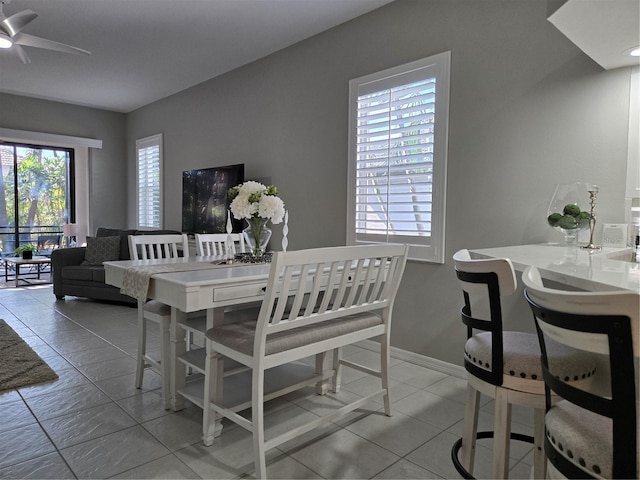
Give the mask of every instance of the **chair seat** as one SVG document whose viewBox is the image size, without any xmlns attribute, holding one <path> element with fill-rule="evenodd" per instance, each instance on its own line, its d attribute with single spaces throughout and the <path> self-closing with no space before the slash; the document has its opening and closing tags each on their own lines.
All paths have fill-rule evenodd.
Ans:
<svg viewBox="0 0 640 480">
<path fill-rule="evenodd" d="M 576 406 L 564 400 L 552 406 L 545 416 L 546 435 L 559 452 L 572 462 L 590 474 L 605 478 L 612 478 L 612 453 L 613 449 L 612 430 L 612 420 Z M 597 438 L 597 442 L 592 441 Z"/>
<path fill-rule="evenodd" d="M 506 331 L 503 334 L 503 372 L 505 376 L 518 377 L 523 379 L 543 381 L 541 364 L 540 359 L 541 355 L 537 335 L 529 333 Z M 558 344 L 548 345 L 549 355 L 558 360 L 554 362 L 554 374 L 568 381 L 581 381 L 590 379 L 595 373 L 596 363 L 593 357 L 576 350 Z M 481 332 L 468 339 L 465 345 L 464 353 L 467 360 L 481 368 L 490 371 L 491 367 L 492 341 L 490 332 Z"/>
<path fill-rule="evenodd" d="M 380 316 L 368 312 L 348 316 L 333 320 L 321 322 L 311 325 L 277 333 L 268 336 L 266 342 L 266 355 L 269 355 L 315 343 L 382 324 L 383 322 Z M 256 321 L 246 321 L 239 323 L 227 324 L 210 329 L 207 333 L 207 337 L 212 340 L 244 354 L 251 356 L 253 352 L 255 337 Z"/>
</svg>

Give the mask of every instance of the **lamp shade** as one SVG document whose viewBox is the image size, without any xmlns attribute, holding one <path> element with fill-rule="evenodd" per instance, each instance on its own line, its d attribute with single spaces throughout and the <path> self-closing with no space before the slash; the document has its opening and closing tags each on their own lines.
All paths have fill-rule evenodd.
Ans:
<svg viewBox="0 0 640 480">
<path fill-rule="evenodd" d="M 76 224 L 71 223 L 69 224 L 64 224 L 62 228 L 63 230 L 63 235 L 68 237 L 75 236 L 78 234 L 78 225 Z"/>
</svg>

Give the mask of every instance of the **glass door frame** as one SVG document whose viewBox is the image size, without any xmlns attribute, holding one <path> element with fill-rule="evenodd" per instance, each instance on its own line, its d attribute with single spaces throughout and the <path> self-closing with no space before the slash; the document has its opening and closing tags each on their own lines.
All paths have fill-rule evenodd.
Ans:
<svg viewBox="0 0 640 480">
<path fill-rule="evenodd" d="M 18 196 L 19 191 L 18 164 L 18 154 L 17 150 L 20 148 L 65 152 L 68 156 L 67 174 L 66 183 L 66 218 L 65 223 L 75 223 L 76 212 L 75 179 L 75 151 L 73 148 L 31 144 L 19 142 L 14 142 L 0 141 L 0 147 L 12 147 L 13 165 L 13 190 L 12 194 L 14 199 L 13 210 L 14 218 L 13 225 L 7 225 L 7 231 L 3 234 L 8 235 L 13 235 L 13 248 L 17 247 L 22 243 L 35 243 L 39 234 L 48 235 L 62 235 L 62 225 L 49 225 L 37 227 L 26 225 L 20 226 L 20 215 Z M 3 251 L 2 256 L 12 255 L 14 252 Z M 34 233 L 36 236 L 35 240 L 33 237 Z M 29 240 L 25 242 L 25 237 Z"/>
</svg>

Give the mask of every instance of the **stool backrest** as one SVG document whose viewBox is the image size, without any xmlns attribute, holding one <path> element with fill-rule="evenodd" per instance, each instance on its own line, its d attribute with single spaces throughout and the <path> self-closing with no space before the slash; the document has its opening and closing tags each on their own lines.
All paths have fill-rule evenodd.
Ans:
<svg viewBox="0 0 640 480">
<path fill-rule="evenodd" d="M 149 235 L 129 235 L 129 246 L 131 259 L 136 260 L 175 258 L 179 256 L 189 257 L 188 242 L 188 238 L 186 234 L 161 234 L 157 235 L 151 234 Z"/>
<path fill-rule="evenodd" d="M 510 295 L 516 291 L 517 283 L 512 263 L 509 259 L 472 259 L 468 250 L 464 249 L 455 253 L 453 257 L 457 277 L 461 285 L 465 304 L 461 310 L 461 319 L 467 327 L 467 339 L 474 335 L 474 330 L 491 332 L 492 344 L 492 353 L 489 368 L 481 368 L 465 358 L 464 365 L 468 372 L 477 377 L 494 385 L 503 385 L 503 340 L 502 333 L 503 329 L 501 296 Z"/>
<path fill-rule="evenodd" d="M 203 256 L 227 255 L 227 242 L 229 242 L 230 253 L 234 255 L 237 253 L 245 253 L 245 245 L 243 233 L 221 234 L 195 234 L 195 241 L 198 255 Z"/>
<path fill-rule="evenodd" d="M 640 297 L 637 293 L 620 291 L 604 292 L 579 292 L 551 289 L 544 286 L 539 271 L 534 267 L 528 267 L 522 277 L 525 288 L 525 296 L 532 310 L 541 347 L 547 409 L 551 407 L 551 392 L 581 408 L 612 419 L 613 457 L 613 478 L 637 478 L 638 447 L 637 398 L 636 387 L 637 377 L 634 371 L 634 356 L 638 357 L 638 333 L 640 310 Z M 571 385 L 566 379 L 557 377 L 548 371 L 553 368 L 553 358 L 546 354 L 551 341 L 600 356 L 605 355 L 607 360 L 599 364 L 607 365 L 609 371 L 595 373 L 602 378 L 609 378 L 609 384 L 605 388 L 585 390 Z M 568 460 L 558 447 L 546 438 L 545 451 L 552 464 L 562 473 L 570 478 L 583 478 L 594 473 L 579 467 L 575 462 Z M 596 438 L 588 441 L 598 442 Z"/>
</svg>

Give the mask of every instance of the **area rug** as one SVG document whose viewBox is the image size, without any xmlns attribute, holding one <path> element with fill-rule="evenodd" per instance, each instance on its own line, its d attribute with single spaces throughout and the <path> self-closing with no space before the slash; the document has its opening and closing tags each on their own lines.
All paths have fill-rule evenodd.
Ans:
<svg viewBox="0 0 640 480">
<path fill-rule="evenodd" d="M 57 379 L 57 375 L 5 321 L 0 318 L 0 391 L 22 387 Z"/>
</svg>

